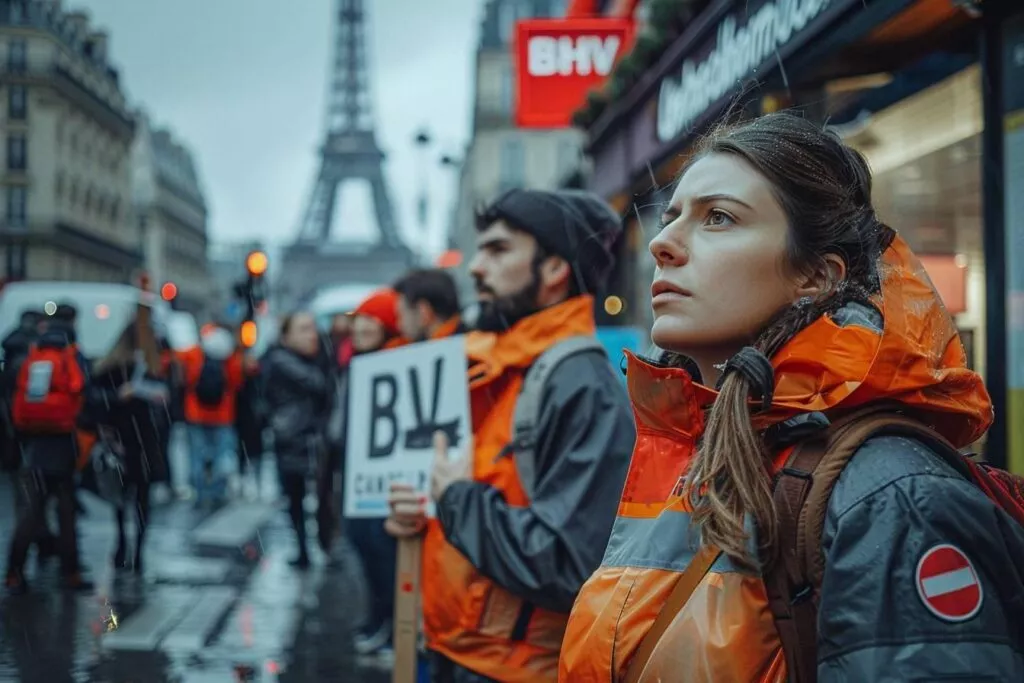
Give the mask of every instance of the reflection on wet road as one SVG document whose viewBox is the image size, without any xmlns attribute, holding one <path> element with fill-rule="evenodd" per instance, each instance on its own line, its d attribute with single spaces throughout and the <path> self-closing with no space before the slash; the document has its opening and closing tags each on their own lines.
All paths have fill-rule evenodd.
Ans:
<svg viewBox="0 0 1024 683">
<path fill-rule="evenodd" d="M 101 502 L 84 493 L 87 514 L 79 522 L 82 558 L 98 587 L 93 595 L 69 595 L 59 591 L 57 561 L 29 562 L 30 595 L 19 597 L 0 596 L 0 683 L 228 683 L 235 681 L 298 683 L 326 681 L 388 681 L 391 677 L 383 666 L 360 664 L 351 648 L 351 633 L 363 609 L 363 593 L 351 550 L 344 546 L 331 564 L 321 555 L 308 572 L 298 572 L 287 563 L 295 550 L 285 514 L 269 503 L 236 503 L 219 511 L 198 511 L 185 502 L 154 509 L 147 539 L 144 577 L 112 572 L 108 564 L 115 543 L 112 512 Z M 13 524 L 8 481 L 0 483 L 0 541 L 6 550 Z"/>
</svg>

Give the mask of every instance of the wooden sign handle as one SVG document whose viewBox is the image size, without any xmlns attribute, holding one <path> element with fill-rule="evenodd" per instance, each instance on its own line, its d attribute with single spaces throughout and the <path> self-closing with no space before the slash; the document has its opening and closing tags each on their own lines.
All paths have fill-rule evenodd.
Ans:
<svg viewBox="0 0 1024 683">
<path fill-rule="evenodd" d="M 418 676 L 418 642 L 420 611 L 419 607 L 421 559 L 423 541 L 421 535 L 415 537 L 398 539 L 395 596 L 395 608 L 393 620 L 393 637 L 395 661 L 393 670 L 392 683 L 416 683 Z"/>
</svg>

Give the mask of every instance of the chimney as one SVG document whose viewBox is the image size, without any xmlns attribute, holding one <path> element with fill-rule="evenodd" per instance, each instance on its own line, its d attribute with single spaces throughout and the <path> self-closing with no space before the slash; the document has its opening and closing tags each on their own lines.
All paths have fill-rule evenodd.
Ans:
<svg viewBox="0 0 1024 683">
<path fill-rule="evenodd" d="M 88 38 L 89 51 L 94 60 L 101 63 L 107 61 L 107 54 L 109 39 L 108 34 L 104 31 L 95 31 L 90 34 Z"/>
<path fill-rule="evenodd" d="M 88 22 L 89 18 L 87 13 L 83 11 L 74 11 L 66 14 L 66 18 L 78 38 L 84 39 L 88 29 Z"/>
</svg>

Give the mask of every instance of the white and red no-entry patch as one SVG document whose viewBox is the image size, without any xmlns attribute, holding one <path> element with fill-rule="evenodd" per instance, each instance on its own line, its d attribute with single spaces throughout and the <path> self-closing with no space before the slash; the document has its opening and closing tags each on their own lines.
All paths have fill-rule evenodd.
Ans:
<svg viewBox="0 0 1024 683">
<path fill-rule="evenodd" d="M 916 574 L 917 591 L 922 601 L 931 613 L 943 620 L 951 622 L 962 622 L 975 616 L 981 608 L 983 601 L 983 590 L 978 576 L 969 558 L 957 547 L 947 544 L 941 544 L 932 547 L 923 555 L 918 564 Z"/>
</svg>

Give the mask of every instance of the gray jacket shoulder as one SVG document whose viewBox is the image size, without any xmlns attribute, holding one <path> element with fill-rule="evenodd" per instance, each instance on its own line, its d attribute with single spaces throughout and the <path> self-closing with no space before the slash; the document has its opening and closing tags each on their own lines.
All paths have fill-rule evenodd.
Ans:
<svg viewBox="0 0 1024 683">
<path fill-rule="evenodd" d="M 542 399 L 542 405 L 551 404 L 553 408 L 580 391 L 593 392 L 606 396 L 625 410 L 630 410 L 629 398 L 617 369 L 603 352 L 596 350 L 588 350 L 576 354 L 565 359 L 554 368 Z"/>
<path fill-rule="evenodd" d="M 901 488 L 924 485 L 930 489 L 936 487 L 940 488 L 953 487 L 969 497 L 979 496 L 979 501 L 987 499 L 979 490 L 963 478 L 926 445 L 914 439 L 900 436 L 883 436 L 873 438 L 864 443 L 841 474 L 834 488 L 829 507 L 829 521 L 845 513 L 871 496 L 890 486 Z"/>
<path fill-rule="evenodd" d="M 829 505 L 821 544 L 827 562 L 819 598 L 819 680 L 823 683 L 854 680 L 1024 680 L 1024 584 L 1019 567 L 1024 567 L 1024 530 L 972 483 L 966 480 L 925 445 L 910 438 L 887 436 L 870 439 L 856 453 L 836 483 Z M 924 565 L 926 557 L 944 557 L 945 566 Z"/>
</svg>

